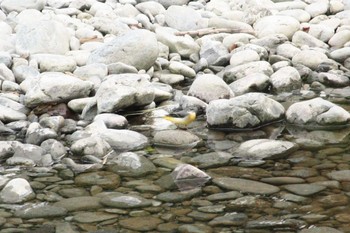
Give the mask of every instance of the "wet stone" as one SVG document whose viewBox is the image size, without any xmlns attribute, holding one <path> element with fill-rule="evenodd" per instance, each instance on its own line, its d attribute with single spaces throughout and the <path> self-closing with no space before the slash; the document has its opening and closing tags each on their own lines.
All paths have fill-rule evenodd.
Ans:
<svg viewBox="0 0 350 233">
<path fill-rule="evenodd" d="M 22 218 L 26 219 L 39 218 L 50 218 L 64 216 L 67 214 L 67 209 L 66 209 L 62 207 L 47 205 L 38 205 L 40 206 L 35 206 L 17 210 L 15 213 L 16 216 Z"/>
<path fill-rule="evenodd" d="M 112 219 L 116 219 L 118 215 L 105 213 L 99 212 L 79 212 L 73 216 L 73 221 L 75 221 L 81 223 L 87 223 L 100 222 Z"/>
<path fill-rule="evenodd" d="M 305 196 L 309 196 L 316 193 L 320 192 L 326 189 L 326 187 L 324 186 L 312 184 L 290 184 L 292 185 L 287 185 L 283 186 L 285 189 L 289 191 L 298 195 Z"/>
<path fill-rule="evenodd" d="M 223 188 L 231 190 L 238 191 L 245 193 L 262 194 L 268 195 L 271 194 L 278 192 L 280 190 L 278 187 L 260 182 L 255 181 L 251 180 L 235 178 L 223 177 L 221 178 L 215 178 L 213 179 L 213 183 L 214 183 L 220 187 Z"/>
<path fill-rule="evenodd" d="M 182 233 L 195 233 L 204 232 L 209 233 L 213 232 L 212 228 L 206 225 L 202 224 L 182 224 L 178 229 L 179 232 Z"/>
<path fill-rule="evenodd" d="M 80 196 L 82 197 L 74 197 L 60 200 L 53 205 L 55 206 L 67 209 L 69 211 L 79 211 L 97 209 L 102 207 L 102 205 L 100 203 L 100 198 L 96 197 L 84 196 Z"/>
<path fill-rule="evenodd" d="M 248 221 L 246 225 L 247 228 L 250 229 L 256 229 L 273 228 L 288 227 L 296 229 L 305 224 L 305 222 L 300 220 L 292 219 L 287 219 L 283 220 L 277 219 L 273 219 L 271 220 L 258 220 Z"/>
<path fill-rule="evenodd" d="M 269 204 L 268 202 L 263 200 L 256 197 L 250 196 L 245 196 L 238 198 L 235 200 L 229 202 L 229 204 L 227 204 L 227 208 L 228 210 L 241 211 L 248 209 L 246 208 L 260 209 L 264 209 L 270 206 L 270 202 Z"/>
<path fill-rule="evenodd" d="M 188 191 L 176 192 L 165 192 L 160 194 L 156 196 L 156 199 L 160 201 L 173 203 L 180 202 L 191 199 L 191 198 L 200 194 L 201 193 L 201 189 L 200 188 L 196 188 Z"/>
<path fill-rule="evenodd" d="M 350 170 L 343 170 L 339 171 L 333 171 L 327 174 L 327 176 L 331 179 L 339 181 L 350 181 Z"/>
<path fill-rule="evenodd" d="M 313 228 L 305 229 L 301 230 L 300 233 L 340 233 L 342 232 L 334 228 L 328 227 L 311 227 Z"/>
<path fill-rule="evenodd" d="M 126 176 L 135 177 L 144 176 L 148 174 L 152 173 L 156 171 L 156 168 L 152 162 L 150 161 L 145 157 L 132 152 L 126 152 L 120 154 L 116 157 L 107 162 L 107 169 L 122 176 Z"/>
<path fill-rule="evenodd" d="M 117 188 L 120 184 L 120 177 L 116 174 L 111 172 L 103 171 L 97 171 L 95 172 L 85 173 L 79 174 L 81 175 L 76 176 L 75 181 L 76 185 L 85 187 L 88 186 L 98 185 L 102 187 L 102 188 L 111 189 Z"/>
<path fill-rule="evenodd" d="M 294 184 L 305 183 L 305 180 L 301 178 L 295 177 L 270 177 L 266 178 L 262 178 L 261 180 L 262 182 L 271 184 L 276 185 L 290 184 Z"/>
<path fill-rule="evenodd" d="M 162 223 L 163 221 L 160 219 L 155 217 L 149 216 L 145 216 L 147 217 L 133 217 L 125 219 L 120 220 L 119 222 L 120 226 L 121 226 L 128 229 L 136 231 L 150 231 L 156 229 L 158 225 Z"/>
<path fill-rule="evenodd" d="M 216 217 L 218 215 L 216 214 L 210 213 L 206 213 L 198 211 L 193 211 L 191 212 L 187 215 L 187 216 L 199 221 L 208 221 Z"/>
<path fill-rule="evenodd" d="M 332 195 L 328 195 L 319 199 L 318 202 L 320 202 L 323 207 L 328 208 L 334 207 L 337 206 L 346 206 L 348 203 L 348 197 L 342 194 L 330 194 Z"/>
<path fill-rule="evenodd" d="M 210 201 L 220 201 L 236 199 L 243 196 L 240 192 L 236 191 L 229 191 L 231 192 L 219 193 L 210 195 L 205 198 Z"/>
<path fill-rule="evenodd" d="M 109 207 L 122 208 L 122 209 L 127 208 L 125 209 L 132 208 L 137 208 L 146 207 L 152 205 L 152 201 L 136 195 L 130 195 L 119 193 L 107 193 L 105 197 L 102 197 L 101 201 L 100 202 L 104 205 Z"/>
<path fill-rule="evenodd" d="M 224 152 L 218 151 L 219 152 L 214 152 L 203 154 L 196 156 L 191 159 L 191 163 L 198 164 L 199 169 L 200 168 L 204 168 L 217 167 L 221 165 L 225 165 L 228 164 L 228 163 L 233 156 L 232 154 Z"/>
<path fill-rule="evenodd" d="M 214 205 L 210 206 L 206 206 L 198 207 L 198 211 L 204 212 L 207 213 L 220 213 L 224 211 L 225 207 L 224 205 Z"/>
<path fill-rule="evenodd" d="M 221 216 L 217 217 L 208 223 L 211 226 L 241 226 L 245 224 L 248 220 L 248 216 L 246 214 L 242 213 L 227 213 L 223 216 Z"/>
</svg>

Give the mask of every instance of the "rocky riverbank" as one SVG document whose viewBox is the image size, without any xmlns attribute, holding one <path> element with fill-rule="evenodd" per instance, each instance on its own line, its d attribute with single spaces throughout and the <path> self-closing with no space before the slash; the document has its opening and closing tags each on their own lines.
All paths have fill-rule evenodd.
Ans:
<svg viewBox="0 0 350 233">
<path fill-rule="evenodd" d="M 305 0 L 301 1 L 237 0 L 190 1 L 186 0 L 105 0 L 1 0 L 0 5 L 0 160 L 0 233 L 26 232 L 66 233 L 165 232 L 237 232 L 258 233 L 277 232 L 326 233 L 349 232 L 350 159 L 349 155 L 350 37 L 350 0 Z M 198 119 L 188 126 L 174 124 L 162 117 L 179 110 L 195 111 Z"/>
</svg>

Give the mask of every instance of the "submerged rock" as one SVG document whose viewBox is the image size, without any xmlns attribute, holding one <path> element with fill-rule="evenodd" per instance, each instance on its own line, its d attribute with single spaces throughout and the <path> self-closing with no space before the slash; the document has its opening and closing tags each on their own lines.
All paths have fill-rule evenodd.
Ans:
<svg viewBox="0 0 350 233">
<path fill-rule="evenodd" d="M 298 146 L 294 143 L 286 141 L 282 141 L 267 139 L 255 139 L 253 140 L 246 141 L 241 144 L 235 152 L 237 156 L 248 159 L 277 159 L 282 158 L 295 151 L 298 149 Z"/>
</svg>

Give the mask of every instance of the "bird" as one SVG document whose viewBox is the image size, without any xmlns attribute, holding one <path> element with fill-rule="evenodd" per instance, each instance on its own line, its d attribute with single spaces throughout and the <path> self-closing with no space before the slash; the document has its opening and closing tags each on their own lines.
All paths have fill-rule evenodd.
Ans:
<svg viewBox="0 0 350 233">
<path fill-rule="evenodd" d="M 182 117 L 184 118 L 177 117 L 173 117 L 169 115 L 163 117 L 163 119 L 167 120 L 177 125 L 178 126 L 187 126 L 192 123 L 192 122 L 196 120 L 196 112 L 194 111 L 189 111 L 186 116 Z"/>
</svg>

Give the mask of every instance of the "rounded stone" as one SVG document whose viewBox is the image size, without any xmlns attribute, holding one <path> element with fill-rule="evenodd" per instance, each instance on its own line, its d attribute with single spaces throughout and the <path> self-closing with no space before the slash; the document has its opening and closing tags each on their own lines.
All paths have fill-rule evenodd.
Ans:
<svg viewBox="0 0 350 233">
<path fill-rule="evenodd" d="M 160 219 L 152 216 L 145 216 L 143 217 L 132 217 L 120 220 L 119 222 L 120 226 L 121 226 L 128 229 L 136 231 L 143 231 L 141 232 L 147 231 L 151 231 L 157 228 L 157 226 L 164 222 Z"/>
<path fill-rule="evenodd" d="M 108 189 L 113 189 L 117 188 L 120 184 L 121 181 L 119 175 L 116 174 L 111 172 L 103 171 L 95 171 L 97 172 L 83 173 L 76 176 L 75 181 L 76 185 L 81 186 L 87 187 L 95 185 L 97 185 L 103 188 Z"/>
<path fill-rule="evenodd" d="M 255 181 L 251 180 L 235 178 L 223 177 L 219 178 L 215 178 L 213 179 L 213 183 L 214 183 L 220 187 L 225 189 L 239 191 L 245 193 L 262 194 L 267 195 L 275 193 L 279 191 L 280 190 L 278 187 L 260 182 Z"/>
</svg>

